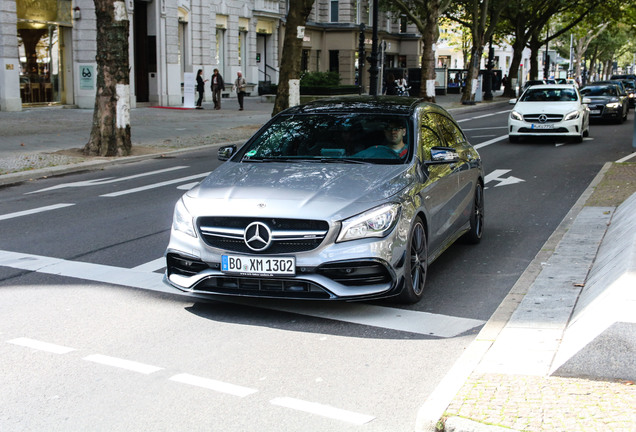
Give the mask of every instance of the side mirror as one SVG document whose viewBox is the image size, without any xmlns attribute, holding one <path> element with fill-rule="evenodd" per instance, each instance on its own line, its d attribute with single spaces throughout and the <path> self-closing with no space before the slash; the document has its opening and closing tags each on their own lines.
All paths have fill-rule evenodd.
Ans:
<svg viewBox="0 0 636 432">
<path fill-rule="evenodd" d="M 226 161 L 231 158 L 234 153 L 235 153 L 237 149 L 236 145 L 231 145 L 227 146 L 224 146 L 219 148 L 218 153 L 218 159 L 222 161 Z"/>
<path fill-rule="evenodd" d="M 446 164 L 455 163 L 459 161 L 459 155 L 456 150 L 450 147 L 432 147 L 431 150 L 431 161 L 427 162 L 430 164 Z"/>
<path fill-rule="evenodd" d="M 584 97 L 582 100 L 583 105 L 584 104 L 588 104 L 592 103 L 592 100 L 589 98 Z"/>
<path fill-rule="evenodd" d="M 510 99 L 509 102 L 509 104 L 513 105 L 517 103 L 517 99 Z"/>
</svg>

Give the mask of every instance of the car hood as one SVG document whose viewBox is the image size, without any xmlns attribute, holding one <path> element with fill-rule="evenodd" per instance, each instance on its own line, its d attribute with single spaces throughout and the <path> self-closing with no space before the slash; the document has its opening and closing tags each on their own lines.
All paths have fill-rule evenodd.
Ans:
<svg viewBox="0 0 636 432">
<path fill-rule="evenodd" d="M 605 104 L 611 102 L 618 102 L 619 98 L 615 96 L 586 96 L 586 98 L 589 98 L 592 102 L 593 103 L 600 103 Z"/>
<path fill-rule="evenodd" d="M 413 175 L 409 165 L 348 164 L 299 162 L 293 163 L 246 163 L 226 162 L 185 195 L 191 199 L 187 199 L 186 205 L 193 216 L 213 215 L 226 216 L 251 216 L 326 219 L 342 219 L 358 213 L 386 201 L 397 194 L 412 182 Z"/>
<path fill-rule="evenodd" d="M 577 110 L 579 106 L 578 102 L 552 102 L 548 103 L 534 102 L 517 102 L 513 109 L 522 114 L 565 114 Z"/>
</svg>

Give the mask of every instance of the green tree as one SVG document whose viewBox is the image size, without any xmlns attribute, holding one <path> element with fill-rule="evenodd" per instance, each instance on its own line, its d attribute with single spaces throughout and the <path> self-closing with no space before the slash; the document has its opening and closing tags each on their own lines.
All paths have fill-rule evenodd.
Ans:
<svg viewBox="0 0 636 432">
<path fill-rule="evenodd" d="M 96 95 L 92 126 L 89 140 L 82 151 L 87 155 L 108 156 L 125 156 L 130 154 L 131 149 L 130 106 L 129 46 L 128 42 L 129 32 L 129 21 L 124 1 L 106 0 L 94 0 L 96 19 L 97 39 L 97 53 L 96 57 L 97 67 Z"/>
</svg>

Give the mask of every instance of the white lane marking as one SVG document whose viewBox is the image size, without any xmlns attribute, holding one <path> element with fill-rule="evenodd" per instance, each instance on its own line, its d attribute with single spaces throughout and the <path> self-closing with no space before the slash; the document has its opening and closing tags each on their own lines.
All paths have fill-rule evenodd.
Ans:
<svg viewBox="0 0 636 432">
<path fill-rule="evenodd" d="M 198 182 L 193 182 L 191 183 L 190 183 L 178 186 L 177 189 L 182 190 L 189 190 L 198 184 L 200 183 Z"/>
<path fill-rule="evenodd" d="M 475 149 L 479 149 L 495 143 L 503 140 L 508 138 L 508 135 L 504 135 L 490 140 L 473 146 Z"/>
<path fill-rule="evenodd" d="M 504 185 L 508 185 L 517 183 L 526 181 L 525 180 L 510 176 L 506 178 L 500 177 L 511 171 L 510 169 L 498 169 L 486 175 L 484 180 L 484 184 L 487 184 L 492 181 L 500 182 L 494 186 L 497 187 Z"/>
<path fill-rule="evenodd" d="M 130 189 L 111 193 L 107 194 L 99 195 L 102 197 L 116 197 L 124 195 L 161 187 L 177 183 L 181 183 L 187 181 L 199 178 L 205 177 L 211 173 L 210 172 L 203 173 L 181 178 L 162 182 L 140 187 Z"/>
<path fill-rule="evenodd" d="M 499 129 L 507 129 L 507 126 L 500 126 L 498 127 L 493 127 L 475 128 L 462 128 L 462 129 L 464 132 L 469 131 L 488 130 Z"/>
<path fill-rule="evenodd" d="M 321 404 L 288 397 L 279 397 L 270 401 L 271 404 L 305 412 L 358 425 L 363 425 L 375 419 L 374 416 L 367 415 L 341 409 Z"/>
<path fill-rule="evenodd" d="M 229 303 L 242 304 L 265 309 L 275 310 L 364 325 L 444 338 L 454 337 L 484 324 L 486 321 L 429 313 L 356 303 L 330 303 L 328 308 L 321 304 L 288 301 L 284 302 L 265 301 L 258 299 L 228 298 L 217 298 L 217 300 Z M 63 276 L 125 286 L 159 292 L 197 298 L 169 287 L 162 282 L 163 274 L 146 272 L 111 266 L 71 261 L 48 257 L 0 250 L 0 266 Z"/>
<path fill-rule="evenodd" d="M 22 337 L 7 341 L 9 343 L 42 351 L 58 354 L 65 354 L 71 352 L 76 350 L 73 348 L 63 346 L 49 343 L 27 338 Z"/>
<path fill-rule="evenodd" d="M 158 273 L 137 271 L 129 269 L 90 263 L 71 261 L 50 257 L 17 253 L 5 251 L 0 251 L 0 266 L 14 268 L 42 273 L 69 277 L 138 288 L 173 294 L 180 294 L 177 290 L 168 287 L 162 281 L 163 275 Z"/>
<path fill-rule="evenodd" d="M 143 177 L 187 168 L 189 166 L 176 166 L 174 167 L 152 171 L 124 177 L 118 178 L 106 177 L 108 178 L 97 179 L 70 183 L 66 183 L 35 191 L 26 194 L 30 194 L 47 191 L 65 188 L 95 186 L 124 181 Z"/>
<path fill-rule="evenodd" d="M 479 116 L 471 117 L 459 120 L 456 120 L 457 123 L 460 123 L 477 119 L 479 119 L 496 115 L 510 112 L 510 109 L 506 110 L 505 110 L 492 113 Z"/>
<path fill-rule="evenodd" d="M 141 363 L 124 359 L 97 354 L 93 354 L 83 358 L 84 360 L 104 365 L 115 367 L 132 371 L 148 375 L 163 369 L 163 368 Z"/>
<path fill-rule="evenodd" d="M 615 162 L 619 163 L 622 163 L 627 161 L 632 158 L 636 157 L 636 152 L 635 152 L 631 154 L 626 156 L 626 157 L 620 159 Z"/>
<path fill-rule="evenodd" d="M 443 338 L 455 337 L 485 323 L 485 321 L 430 313 L 356 303 L 352 304 L 346 303 L 332 303 L 327 307 L 314 303 L 262 301 L 251 299 L 234 298 L 230 302 L 256 307 L 353 323 Z"/>
<path fill-rule="evenodd" d="M 258 390 L 240 386 L 215 380 L 196 376 L 184 373 L 169 377 L 169 380 L 181 383 L 204 388 L 218 392 L 240 397 L 245 397 L 258 392 Z"/>
<path fill-rule="evenodd" d="M 5 220 L 19 217 L 48 211 L 54 210 L 71 206 L 76 205 L 72 203 L 61 203 L 59 204 L 51 205 L 23 211 L 0 215 L 0 220 Z"/>
<path fill-rule="evenodd" d="M 163 257 L 151 261 L 132 268 L 132 270 L 144 272 L 151 272 L 162 269 L 162 268 L 166 267 L 166 259 Z"/>
</svg>

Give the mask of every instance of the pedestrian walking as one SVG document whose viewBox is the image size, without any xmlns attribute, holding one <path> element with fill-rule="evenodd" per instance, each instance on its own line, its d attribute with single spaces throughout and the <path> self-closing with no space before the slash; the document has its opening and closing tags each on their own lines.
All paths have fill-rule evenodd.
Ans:
<svg viewBox="0 0 636 432">
<path fill-rule="evenodd" d="M 211 84 L 212 96 L 214 104 L 214 109 L 219 110 L 221 109 L 221 91 L 225 90 L 224 82 L 219 70 L 215 68 L 212 75 L 211 80 Z"/>
<path fill-rule="evenodd" d="M 244 104 L 244 98 L 247 81 L 243 78 L 241 70 L 237 72 L 237 77 L 234 84 L 233 88 L 237 94 L 239 105 L 239 110 L 244 110 L 243 102 Z"/>
<path fill-rule="evenodd" d="M 199 94 L 199 96 L 196 105 L 196 109 L 203 109 L 202 104 L 205 88 L 203 84 L 209 80 L 203 80 L 202 76 L 203 74 L 203 70 L 199 69 L 197 73 L 196 81 L 197 83 L 197 90 Z"/>
</svg>

